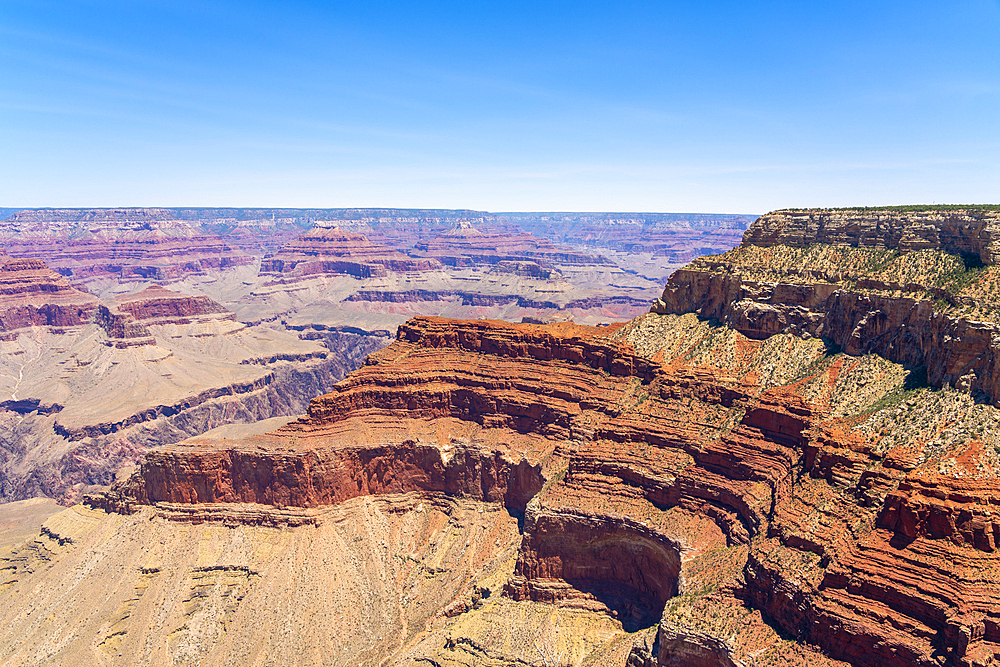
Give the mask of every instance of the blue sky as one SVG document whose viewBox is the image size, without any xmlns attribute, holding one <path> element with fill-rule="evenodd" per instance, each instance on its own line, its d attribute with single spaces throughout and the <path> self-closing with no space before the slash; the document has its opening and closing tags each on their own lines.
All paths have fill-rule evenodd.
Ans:
<svg viewBox="0 0 1000 667">
<path fill-rule="evenodd" d="M 996 0 L 952 0 L 948 2 L 454 2 L 60 2 L 5 0 L 0 4 L 0 206 L 379 206 L 535 210 L 699 211 L 760 213 L 780 207 L 1000 201 L 1000 3 Z"/>
</svg>

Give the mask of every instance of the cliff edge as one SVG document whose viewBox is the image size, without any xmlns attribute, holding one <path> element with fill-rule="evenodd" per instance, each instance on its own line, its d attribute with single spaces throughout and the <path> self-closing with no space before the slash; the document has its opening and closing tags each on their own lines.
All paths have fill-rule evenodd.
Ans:
<svg viewBox="0 0 1000 667">
<path fill-rule="evenodd" d="M 938 210 L 846 210 L 780 211 L 764 215 L 749 227 L 740 246 L 722 255 L 700 258 L 672 275 L 661 298 L 654 303 L 653 312 L 678 314 L 693 312 L 736 329 L 751 338 L 766 338 L 779 332 L 818 337 L 851 354 L 875 353 L 891 361 L 925 369 L 929 383 L 935 386 L 950 386 L 970 391 L 995 404 L 1000 400 L 1000 377 L 997 363 L 1000 340 L 1000 273 L 997 234 L 1000 208 L 954 208 Z"/>
</svg>

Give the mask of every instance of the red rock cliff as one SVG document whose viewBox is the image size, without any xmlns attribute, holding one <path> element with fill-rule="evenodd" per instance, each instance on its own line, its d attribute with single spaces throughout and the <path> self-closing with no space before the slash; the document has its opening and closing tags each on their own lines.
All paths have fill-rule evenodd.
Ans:
<svg viewBox="0 0 1000 667">
<path fill-rule="evenodd" d="M 35 259 L 16 259 L 0 254 L 0 296 L 2 300 L 0 307 L 0 331 L 7 331 L 30 326 L 53 326 L 58 327 L 82 325 L 86 322 L 97 305 L 97 299 L 91 295 L 73 288 L 67 279 L 48 268 L 43 261 Z"/>
<path fill-rule="evenodd" d="M 855 665 L 985 664 L 1000 652 L 1000 564 L 993 507 L 1000 501 L 1000 484 L 980 471 L 978 481 L 927 472 L 930 454 L 909 442 L 887 452 L 833 407 L 836 389 L 863 364 L 848 357 L 808 367 L 796 381 L 762 390 L 759 372 L 769 353 L 762 342 L 726 334 L 737 355 L 710 367 L 690 360 L 710 339 L 677 340 L 672 353 L 642 356 L 623 340 L 624 332 L 562 324 L 543 326 L 417 317 L 400 328 L 396 342 L 311 405 L 308 416 L 271 434 L 234 442 L 189 443 L 148 453 L 137 474 L 98 503 L 125 511 L 134 504 L 243 502 L 311 507 L 365 494 L 416 491 L 467 495 L 525 509 L 524 542 L 506 593 L 514 598 L 608 610 L 632 630 L 660 621 L 657 664 L 667 665 L 689 654 L 722 664 L 743 650 L 726 635 L 684 628 L 667 603 L 680 593 L 714 610 L 756 609 L 785 633 Z M 990 453 L 970 440 L 959 448 L 957 470 L 982 471 Z"/>
</svg>

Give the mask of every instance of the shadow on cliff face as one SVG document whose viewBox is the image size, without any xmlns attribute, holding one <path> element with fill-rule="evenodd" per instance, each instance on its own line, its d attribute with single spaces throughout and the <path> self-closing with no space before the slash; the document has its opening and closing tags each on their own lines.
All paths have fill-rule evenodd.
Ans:
<svg viewBox="0 0 1000 667">
<path fill-rule="evenodd" d="M 603 604 L 629 633 L 655 625 L 659 620 L 667 600 L 677 594 L 680 570 L 680 553 L 678 545 L 642 525 L 627 520 L 559 513 L 537 513 L 528 508 L 525 536 L 514 575 L 506 587 L 506 593 L 515 599 L 528 599 L 550 603 L 591 599 Z"/>
<path fill-rule="evenodd" d="M 927 370 L 926 366 L 916 366 L 914 367 L 908 367 L 909 372 L 905 379 L 903 387 L 904 391 L 910 391 L 923 388 L 928 387 Z"/>
<path fill-rule="evenodd" d="M 672 546 L 654 538 L 631 531 L 627 526 L 606 527 L 607 533 L 565 549 L 562 563 L 564 580 L 580 592 L 591 596 L 603 604 L 622 623 L 623 629 L 631 633 L 658 623 L 667 600 L 677 594 L 680 566 L 679 554 Z"/>
<path fill-rule="evenodd" d="M 981 255 L 977 252 L 973 252 L 960 252 L 959 255 L 962 260 L 966 271 L 973 269 L 983 268 L 984 264 Z"/>
<path fill-rule="evenodd" d="M 567 580 L 576 589 L 591 596 L 606 606 L 614 618 L 621 622 L 623 631 L 633 633 L 653 626 L 659 622 L 666 600 L 659 602 L 627 586 L 608 584 L 584 580 L 579 581 Z"/>
</svg>

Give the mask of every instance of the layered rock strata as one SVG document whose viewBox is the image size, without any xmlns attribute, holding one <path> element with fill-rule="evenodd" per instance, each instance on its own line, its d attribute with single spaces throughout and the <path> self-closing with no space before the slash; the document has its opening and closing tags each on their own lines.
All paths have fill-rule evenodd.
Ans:
<svg viewBox="0 0 1000 667">
<path fill-rule="evenodd" d="M 237 424 L 302 413 L 310 401 L 360 364 L 368 353 L 383 346 L 385 338 L 328 332 L 320 344 L 262 328 L 246 328 L 225 318 L 190 323 L 148 326 L 158 344 L 108 345 L 107 341 L 133 343 L 144 339 L 109 339 L 92 326 L 76 334 L 38 335 L 34 340 L 18 339 L 28 354 L 13 356 L 14 361 L 30 362 L 23 384 L 15 385 L 17 400 L 5 401 L 0 416 L 0 498 L 5 502 L 44 494 L 68 504 L 84 493 L 112 483 L 121 467 L 134 465 L 148 448 L 178 441 L 227 424 Z M 18 366 L 3 368 L 4 380 L 18 378 Z"/>
<path fill-rule="evenodd" d="M 152 282 L 184 292 L 206 294 L 235 311 L 242 322 L 289 321 L 295 324 L 347 325 L 368 331 L 393 329 L 408 318 L 418 314 L 498 318 L 518 321 L 524 316 L 543 319 L 557 310 L 589 324 L 628 319 L 644 312 L 647 301 L 663 288 L 661 278 L 645 279 L 600 256 L 553 244 L 550 240 L 526 233 L 495 214 L 471 211 L 363 209 L 57 209 L 20 211 L 0 223 L 0 240 L 13 255 L 44 259 L 53 269 L 105 299 L 115 298 L 124 285 L 130 292 Z M 678 239 L 679 245 L 693 251 L 693 241 Z M 633 237 L 641 231 L 630 226 Z"/>
<path fill-rule="evenodd" d="M 90 504 L 145 519 L 158 516 L 178 523 L 221 522 L 228 526 L 297 526 L 296 532 L 322 530 L 322 512 L 374 496 L 502 505 L 518 518 L 523 538 L 504 575 L 472 576 L 457 597 L 440 602 L 423 638 L 403 628 L 372 661 L 399 664 L 556 664 L 567 643 L 531 620 L 537 613 L 588 619 L 606 615 L 631 635 L 603 635 L 606 645 L 574 652 L 573 662 L 640 665 L 830 664 L 839 659 L 855 665 L 988 665 L 1000 658 L 997 481 L 1000 470 L 1000 411 L 985 402 L 991 363 L 974 343 L 991 322 L 971 318 L 968 308 L 988 314 L 992 265 L 978 268 L 969 248 L 943 244 L 939 229 L 937 246 L 834 243 L 752 245 L 694 265 L 670 283 L 655 312 L 623 326 L 601 328 L 416 318 L 401 327 L 394 343 L 310 406 L 308 416 L 265 435 L 201 438 L 150 452 L 133 476 Z M 411 552 L 388 558 L 384 543 L 371 549 L 388 563 L 426 562 Z M 460 562 L 473 564 L 484 541 L 468 537 Z M 398 613 L 415 600 L 399 595 Z M 530 654 L 502 647 L 516 641 Z"/>
<path fill-rule="evenodd" d="M 17 256 L 43 259 L 55 270 L 78 281 L 87 282 L 99 279 L 171 281 L 193 274 L 203 274 L 208 271 L 218 271 L 253 264 L 253 256 L 229 244 L 222 237 L 205 235 L 174 237 L 152 231 L 143 231 L 124 238 L 103 236 L 98 238 L 79 240 L 55 238 L 10 240 L 6 244 L 8 252 Z"/>
<path fill-rule="evenodd" d="M 84 490 L 111 484 L 119 467 L 132 465 L 149 446 L 177 441 L 231 421 L 255 421 L 282 415 L 302 414 L 309 401 L 358 365 L 367 353 L 387 343 L 384 336 L 361 336 L 339 331 L 321 333 L 314 339 L 269 327 L 249 327 L 236 321 L 236 314 L 205 295 L 185 294 L 156 285 L 114 298 L 99 299 L 70 285 L 68 279 L 47 268 L 42 260 L 1 256 L 0 285 L 5 300 L 0 310 L 0 431 L 0 502 L 43 494 L 70 503 Z"/>
<path fill-rule="evenodd" d="M 149 328 L 154 325 L 187 325 L 196 322 L 204 323 L 213 320 L 235 321 L 235 314 L 206 296 L 198 295 L 185 295 L 154 285 L 139 292 L 119 297 L 109 306 L 99 305 L 94 313 L 93 320 L 107 332 L 109 339 L 106 344 L 120 348 L 156 344 L 156 340 Z"/>
<path fill-rule="evenodd" d="M 797 653 L 810 644 L 854 665 L 986 664 L 998 652 L 996 540 L 996 457 L 989 444 L 970 436 L 995 408 L 962 409 L 962 395 L 951 391 L 900 404 L 906 370 L 875 358 L 832 354 L 819 342 L 782 334 L 760 341 L 683 316 L 653 314 L 621 328 L 594 329 L 565 324 L 543 326 L 417 318 L 402 326 L 395 342 L 309 407 L 309 416 L 272 433 L 243 440 L 185 443 L 149 454 L 133 477 L 93 504 L 130 513 L 145 504 L 257 503 L 312 508 L 362 495 L 415 491 L 463 496 L 524 508 L 524 540 L 505 594 L 515 599 L 611 613 L 629 630 L 657 627 L 654 644 L 637 643 L 633 662 L 664 665 L 695 659 L 710 664 L 738 664 L 766 654 L 806 665 L 824 658 Z M 774 634 L 761 618 L 804 643 L 803 648 Z"/>
<path fill-rule="evenodd" d="M 700 259 L 672 275 L 661 298 L 652 306 L 655 313 L 697 313 L 703 318 L 717 320 L 753 338 L 764 338 L 782 332 L 821 338 L 851 354 L 875 353 L 894 362 L 926 368 L 929 383 L 979 392 L 996 404 L 1000 399 L 1000 376 L 998 370 L 1000 327 L 995 290 L 996 256 L 993 239 L 1000 212 L 991 208 L 907 212 L 852 210 L 816 211 L 781 211 L 763 216 L 748 229 L 742 246 L 721 256 Z M 969 267 L 970 257 L 987 265 L 983 268 Z"/>
<path fill-rule="evenodd" d="M 1000 400 L 1000 369 L 997 362 L 1000 357 L 1000 325 L 989 322 L 973 321 L 939 312 L 930 300 L 887 296 L 842 289 L 835 283 L 804 284 L 749 281 L 727 274 L 685 269 L 673 274 L 661 299 L 653 306 L 656 313 L 678 313 L 695 312 L 704 318 L 717 320 L 753 338 L 764 338 L 779 333 L 810 335 L 828 340 L 851 354 L 875 353 L 898 363 L 926 367 L 929 381 L 936 386 L 949 385 L 983 392 L 993 402 Z"/>
<path fill-rule="evenodd" d="M 765 247 L 779 245 L 802 247 L 817 243 L 866 247 L 897 248 L 905 252 L 929 248 L 975 257 L 984 264 L 993 264 L 1000 260 L 1000 207 L 951 206 L 942 208 L 913 206 L 902 208 L 882 208 L 799 210 L 781 210 L 759 217 L 742 238 L 745 244 Z"/>
<path fill-rule="evenodd" d="M 189 324 L 196 319 L 208 317 L 235 320 L 235 315 L 219 304 L 204 296 L 185 295 L 154 285 L 140 292 L 119 297 L 110 303 L 103 303 L 94 296 L 71 286 L 68 279 L 51 270 L 42 260 L 8 257 L 0 254 L 0 292 L 5 300 L 0 314 L 0 331 L 11 331 L 33 326 L 41 326 L 57 328 L 83 326 L 91 322 L 99 324 L 112 340 L 142 339 L 142 344 L 154 343 L 147 324 Z"/>
<path fill-rule="evenodd" d="M 263 260 L 261 267 L 263 273 L 301 276 L 326 273 L 351 275 L 357 278 L 368 278 L 385 276 L 389 272 L 427 271 L 437 266 L 436 262 L 414 259 L 385 247 L 374 244 L 361 234 L 341 231 L 337 228 L 318 228 L 300 236 L 297 240 L 286 245 L 276 254 Z"/>
<path fill-rule="evenodd" d="M 88 320 L 98 303 L 96 298 L 71 286 L 68 280 L 48 268 L 43 261 L 35 259 L 17 259 L 0 254 L 0 292 L 3 302 L 0 308 L 0 331 L 5 332 L 31 326 L 46 326 L 61 327 L 81 325 Z"/>
</svg>

